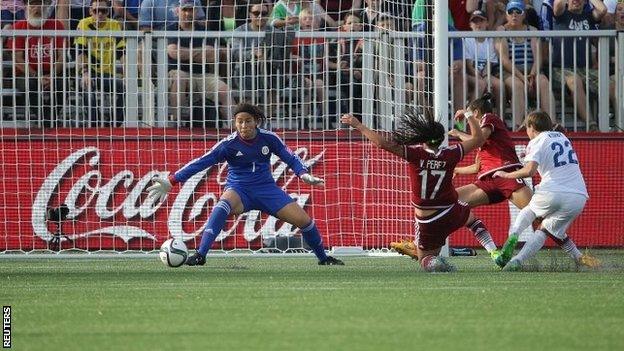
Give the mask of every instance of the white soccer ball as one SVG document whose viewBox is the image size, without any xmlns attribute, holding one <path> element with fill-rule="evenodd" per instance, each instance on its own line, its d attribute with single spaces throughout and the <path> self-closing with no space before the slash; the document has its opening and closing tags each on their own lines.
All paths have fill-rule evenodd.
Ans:
<svg viewBox="0 0 624 351">
<path fill-rule="evenodd" d="M 186 246 L 184 242 L 179 239 L 172 238 L 165 241 L 161 246 L 159 255 L 162 262 L 166 265 L 170 267 L 180 267 L 185 263 L 188 256 L 188 251 Z"/>
</svg>

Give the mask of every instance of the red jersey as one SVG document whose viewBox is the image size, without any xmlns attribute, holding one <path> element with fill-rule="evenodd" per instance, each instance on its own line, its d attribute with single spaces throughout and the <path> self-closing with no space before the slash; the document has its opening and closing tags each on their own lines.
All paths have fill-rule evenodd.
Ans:
<svg viewBox="0 0 624 351">
<path fill-rule="evenodd" d="M 447 147 L 441 147 L 436 153 L 421 146 L 406 146 L 404 149 L 404 157 L 409 163 L 410 178 L 412 185 L 412 201 L 414 206 L 423 209 L 436 209 L 447 208 L 455 204 L 458 199 L 458 195 L 452 183 L 453 171 L 457 164 L 463 159 L 464 154 L 462 144 L 457 144 Z"/>
<path fill-rule="evenodd" d="M 479 179 L 486 175 L 491 174 L 496 171 L 512 167 L 522 166 L 516 153 L 514 144 L 512 142 L 510 134 L 502 120 L 496 114 L 488 113 L 482 117 L 480 124 L 481 128 L 487 128 L 491 129 L 491 133 L 489 137 L 477 152 L 480 157 L 481 168 L 478 177 Z"/>
<path fill-rule="evenodd" d="M 295 38 L 292 43 L 292 49 L 291 51 L 293 55 L 298 55 L 301 59 L 303 73 L 314 74 L 323 72 L 323 67 L 325 55 L 325 42 L 324 38 Z"/>
<path fill-rule="evenodd" d="M 454 23 L 454 27 L 459 31 L 470 31 L 471 29 L 469 24 L 470 14 L 466 10 L 466 0 L 450 0 L 448 6 L 450 11 L 453 18 Z"/>
<path fill-rule="evenodd" d="M 16 37 L 8 47 L 12 47 L 14 50 L 25 51 L 24 58 L 31 68 L 38 71 L 41 66 L 42 73 L 49 73 L 51 68 L 52 61 L 55 55 L 54 50 L 62 48 L 64 44 L 64 38 L 51 36 L 47 37 L 37 36 L 31 36 L 27 37 Z M 16 21 L 13 26 L 15 30 L 63 30 L 64 27 L 61 21 L 53 19 L 49 19 L 44 22 L 42 28 L 31 27 L 26 20 Z M 54 60 L 59 60 L 59 57 Z"/>
</svg>

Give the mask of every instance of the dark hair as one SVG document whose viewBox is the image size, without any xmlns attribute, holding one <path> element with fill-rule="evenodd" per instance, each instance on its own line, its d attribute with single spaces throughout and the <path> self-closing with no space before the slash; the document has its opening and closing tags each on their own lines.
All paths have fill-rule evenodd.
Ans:
<svg viewBox="0 0 624 351">
<path fill-rule="evenodd" d="M 548 131 L 552 130 L 553 125 L 550 116 L 544 111 L 539 110 L 535 110 L 528 114 L 526 121 L 526 127 L 532 127 L 538 132 Z"/>
<path fill-rule="evenodd" d="M 481 114 L 490 113 L 493 111 L 492 101 L 493 95 L 489 92 L 485 92 L 481 97 L 474 100 L 468 105 L 468 109 L 473 110 L 478 110 Z"/>
<path fill-rule="evenodd" d="M 432 147 L 438 147 L 444 141 L 446 132 L 444 126 L 440 123 L 436 121 L 430 116 L 418 113 L 415 109 L 410 107 L 406 109 L 404 113 L 398 117 L 397 127 L 393 133 L 393 139 L 397 144 L 404 145 L 411 145 L 421 143 L 425 143 Z"/>
<path fill-rule="evenodd" d="M 247 113 L 254 117 L 254 118 L 259 125 L 264 121 L 265 117 L 263 110 L 256 105 L 246 102 L 242 102 L 235 106 L 233 113 L 232 118 L 235 118 L 237 114 L 242 113 Z"/>
</svg>

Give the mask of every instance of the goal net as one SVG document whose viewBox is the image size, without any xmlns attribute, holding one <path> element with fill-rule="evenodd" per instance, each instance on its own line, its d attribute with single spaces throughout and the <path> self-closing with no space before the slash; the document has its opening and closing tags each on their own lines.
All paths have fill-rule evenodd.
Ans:
<svg viewBox="0 0 624 351">
<path fill-rule="evenodd" d="M 430 113 L 448 126 L 451 113 L 466 101 L 454 92 L 447 55 L 454 55 L 454 43 L 438 53 L 435 44 L 436 19 L 450 16 L 444 1 L 333 1 L 223 2 L 219 5 L 182 0 L 173 8 L 129 8 L 119 5 L 127 2 L 93 2 L 80 19 L 69 9 L 56 8 L 56 20 L 45 1 L 39 10 L 44 26 L 32 29 L 36 10 L 26 9 L 31 21 L 1 31 L 3 50 L 0 150 L 2 174 L 0 212 L 4 217 L 0 243 L 0 252 L 152 252 L 170 237 L 181 238 L 191 248 L 197 247 L 209 215 L 223 191 L 228 166 L 223 163 L 202 171 L 172 190 L 162 203 L 147 198 L 146 189 L 156 176 L 164 176 L 203 154 L 232 132 L 231 111 L 236 102 L 247 101 L 262 106 L 268 117 L 262 127 L 278 134 L 316 176 L 326 179 L 324 188 L 303 184 L 281 160 L 271 157 L 274 180 L 315 219 L 327 247 L 359 247 L 373 251 L 388 251 L 390 242 L 415 236 L 407 166 L 402 160 L 369 144 L 361 135 L 340 124 L 339 115 L 352 112 L 371 128 L 388 134 L 394 127 L 394 116 L 410 105 L 422 113 Z M 570 231 L 580 246 L 622 246 L 621 208 L 617 188 L 624 171 L 614 163 L 623 158 L 621 137 L 580 137 L 574 141 L 593 196 L 585 212 Z M 212 248 L 217 251 L 296 252 L 306 250 L 298 228 L 258 211 L 231 216 Z M 504 241 L 514 211 L 506 202 L 476 210 L 500 244 Z M 451 246 L 479 246 L 469 233 L 463 230 L 451 237 Z M 520 133 L 514 140 L 521 155 L 527 141 Z M 474 181 L 466 175 L 455 178 L 456 187 Z M 600 144 L 601 156 L 591 156 L 595 146 Z M 470 163 L 475 155 L 468 155 L 464 163 Z M 615 165 L 603 172 L 608 161 Z"/>
</svg>

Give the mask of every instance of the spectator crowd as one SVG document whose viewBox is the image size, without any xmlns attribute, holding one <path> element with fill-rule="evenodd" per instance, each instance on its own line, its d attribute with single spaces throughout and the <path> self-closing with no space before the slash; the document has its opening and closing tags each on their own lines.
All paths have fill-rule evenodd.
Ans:
<svg viewBox="0 0 624 351">
<path fill-rule="evenodd" d="M 127 68 L 127 36 L 129 32 L 178 31 L 180 35 L 167 37 L 167 116 L 170 121 L 187 123 L 228 120 L 233 105 L 251 93 L 260 95 L 269 115 L 277 113 L 280 101 L 293 97 L 281 92 L 279 88 L 290 88 L 300 93 L 296 96 L 299 115 L 322 120 L 328 105 L 333 115 L 348 111 L 361 116 L 366 95 L 378 100 L 390 90 L 390 100 L 426 106 L 428 67 L 433 62 L 427 37 L 388 36 L 393 32 L 429 32 L 433 1 L 378 0 L 99 0 L 1 0 L 0 27 L 4 30 L 79 30 L 79 34 L 69 37 L 40 34 L 25 36 L 3 36 L 3 88 L 12 87 L 20 96 L 2 106 L 21 101 L 30 117 L 47 127 L 53 127 L 67 100 L 67 89 L 74 89 L 85 114 L 99 125 L 123 126 L 128 97 L 124 75 Z M 449 72 L 452 109 L 457 109 L 486 91 L 492 92 L 499 112 L 510 129 L 517 130 L 530 109 L 543 109 L 560 121 L 563 112 L 589 130 L 597 129 L 598 113 L 595 104 L 600 80 L 598 39 L 584 36 L 581 32 L 603 29 L 624 30 L 624 0 L 449 0 L 448 31 L 509 32 L 506 38 L 480 36 L 449 40 Z M 616 52 L 615 40 L 610 40 L 608 69 L 609 111 L 612 122 L 622 99 L 617 97 Z M 141 63 L 156 62 L 160 52 L 142 39 L 135 55 L 140 74 L 155 82 L 157 69 L 146 71 Z M 561 38 L 548 35 L 550 30 L 573 31 L 580 35 Z M 372 58 L 368 61 L 364 54 L 367 37 L 372 37 Z M 260 35 L 214 36 L 216 32 L 255 33 Z M 540 35 L 513 37 L 513 31 L 536 32 Z M 181 32 L 211 32 L 208 38 Z M 323 31 L 345 33 L 339 36 L 323 35 Z M 371 94 L 367 80 L 376 87 Z M 375 35 L 356 35 L 372 31 Z M 373 67 L 368 75 L 364 67 Z M 102 95 L 112 96 L 106 102 Z M 125 30 L 124 36 L 114 34 Z M 393 50 L 398 44 L 403 50 Z"/>
</svg>

